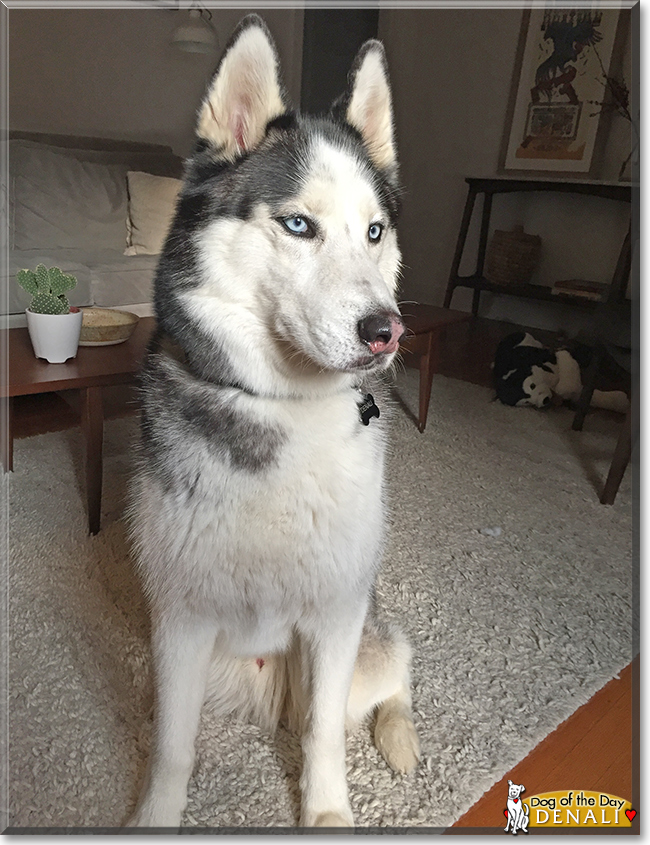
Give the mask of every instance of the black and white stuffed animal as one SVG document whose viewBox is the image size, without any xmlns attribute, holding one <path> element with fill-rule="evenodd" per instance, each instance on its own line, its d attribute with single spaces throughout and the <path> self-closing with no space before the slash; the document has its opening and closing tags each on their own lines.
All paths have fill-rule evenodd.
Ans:
<svg viewBox="0 0 650 845">
<path fill-rule="evenodd" d="M 497 397 L 502 403 L 513 406 L 531 405 L 540 408 L 551 405 L 554 396 L 566 401 L 577 401 L 582 390 L 582 384 L 580 364 L 567 348 L 554 351 L 547 348 L 528 333 L 516 332 L 507 336 L 500 342 L 496 352 L 493 367 L 495 389 Z M 626 413 L 629 403 L 627 396 L 623 391 L 604 391 L 594 390 L 591 402 L 592 406 Z"/>
</svg>

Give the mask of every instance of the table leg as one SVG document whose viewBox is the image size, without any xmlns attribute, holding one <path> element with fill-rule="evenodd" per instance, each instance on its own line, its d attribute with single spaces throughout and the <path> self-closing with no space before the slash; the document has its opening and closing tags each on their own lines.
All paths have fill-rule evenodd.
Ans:
<svg viewBox="0 0 650 845">
<path fill-rule="evenodd" d="M 484 195 L 479 242 L 477 258 L 476 277 L 482 277 L 484 273 L 484 267 L 488 238 L 492 204 L 492 194 L 486 192 Z"/>
<path fill-rule="evenodd" d="M 470 224 L 477 194 L 470 185 L 467 197 L 460 228 L 446 292 L 443 307 L 449 308 L 451 304 L 451 300 L 458 280 L 459 269 Z"/>
<path fill-rule="evenodd" d="M 600 498 L 601 504 L 612 505 L 614 501 L 630 459 L 633 445 L 632 422 L 633 407 L 629 407 L 615 450 L 604 488 Z"/>
<path fill-rule="evenodd" d="M 0 456 L 2 463 L 4 472 L 13 471 L 13 397 L 3 397 L 0 401 L 0 452 Z"/>
<path fill-rule="evenodd" d="M 472 302 L 472 316 L 478 316 L 480 304 L 480 298 L 481 292 L 480 288 L 474 288 Z"/>
<path fill-rule="evenodd" d="M 87 503 L 90 534 L 98 534 L 100 527 L 103 462 L 102 456 L 103 448 L 103 418 L 102 387 L 95 387 L 82 388 L 82 411 L 81 418 L 85 444 Z"/>
<path fill-rule="evenodd" d="M 421 433 L 425 430 L 429 407 L 433 376 L 438 369 L 439 361 L 439 330 L 433 330 L 428 333 L 426 353 L 421 356 L 419 365 L 420 373 L 419 398 L 419 408 L 418 429 Z"/>
</svg>

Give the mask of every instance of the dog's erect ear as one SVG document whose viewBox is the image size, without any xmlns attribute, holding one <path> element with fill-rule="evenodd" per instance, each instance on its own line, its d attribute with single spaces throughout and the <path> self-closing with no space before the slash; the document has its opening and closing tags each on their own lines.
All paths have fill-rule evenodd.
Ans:
<svg viewBox="0 0 650 845">
<path fill-rule="evenodd" d="M 253 14 L 243 19 L 233 34 L 216 71 L 198 115 L 197 136 L 208 142 L 225 158 L 232 160 L 255 147 L 263 140 L 268 122 L 286 111 L 280 79 L 277 53 L 272 37 L 261 18 Z"/>
<path fill-rule="evenodd" d="M 360 132 L 372 160 L 379 168 L 384 170 L 393 168 L 396 163 L 396 155 L 393 128 L 392 100 L 384 48 L 380 41 L 370 40 L 363 44 L 353 64 L 349 78 L 349 89 L 340 101 L 335 104 L 334 109 L 337 114 L 344 108 L 343 116 L 348 123 Z"/>
</svg>

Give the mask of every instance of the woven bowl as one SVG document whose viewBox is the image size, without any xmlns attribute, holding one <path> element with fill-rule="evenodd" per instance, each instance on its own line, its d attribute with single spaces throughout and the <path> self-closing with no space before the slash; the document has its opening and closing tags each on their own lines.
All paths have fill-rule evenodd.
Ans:
<svg viewBox="0 0 650 845">
<path fill-rule="evenodd" d="M 131 312 L 111 309 L 90 307 L 82 309 L 83 315 L 79 346 L 96 346 L 115 345 L 126 341 L 132 334 L 140 318 Z"/>
</svg>

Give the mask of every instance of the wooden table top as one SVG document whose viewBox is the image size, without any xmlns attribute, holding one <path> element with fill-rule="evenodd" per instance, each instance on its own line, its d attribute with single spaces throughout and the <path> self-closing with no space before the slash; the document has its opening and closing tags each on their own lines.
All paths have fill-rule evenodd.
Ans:
<svg viewBox="0 0 650 845">
<path fill-rule="evenodd" d="M 405 304 L 402 309 L 402 316 L 407 327 L 414 335 L 427 334 L 433 330 L 472 319 L 472 313 L 424 304 Z"/>
<path fill-rule="evenodd" d="M 127 341 L 112 346 L 96 347 L 79 347 L 76 358 L 64 363 L 51 363 L 35 357 L 27 328 L 6 329 L 0 332 L 0 348 L 8 349 L 8 384 L 0 384 L 0 397 L 7 397 L 50 392 L 67 389 L 109 385 L 122 383 L 130 381 L 139 368 L 155 324 L 154 317 L 143 317 L 139 321 L 133 334 Z"/>
</svg>

